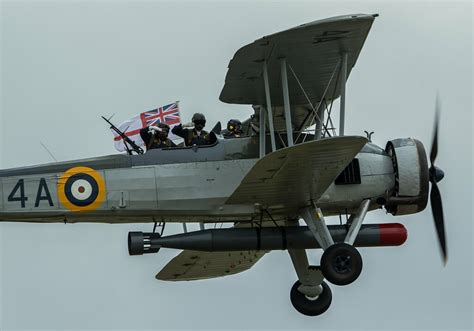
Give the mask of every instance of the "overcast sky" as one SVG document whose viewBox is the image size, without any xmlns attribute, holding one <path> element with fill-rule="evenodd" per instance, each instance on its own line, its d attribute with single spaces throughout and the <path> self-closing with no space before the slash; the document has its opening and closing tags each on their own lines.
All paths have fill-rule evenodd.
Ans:
<svg viewBox="0 0 474 331">
<path fill-rule="evenodd" d="M 59 161 L 115 153 L 110 132 L 99 116 L 115 114 L 114 121 L 120 122 L 139 113 L 176 100 L 181 100 L 181 112 L 186 121 L 197 111 L 205 113 L 209 124 L 235 117 L 245 119 L 251 112 L 249 106 L 225 105 L 218 100 L 229 61 L 238 48 L 263 36 L 318 19 L 350 13 L 379 14 L 347 84 L 346 134 L 363 134 L 363 130 L 374 131 L 373 141 L 384 147 L 387 140 L 408 136 L 420 139 L 430 149 L 435 95 L 438 90 L 442 101 L 439 154 L 437 163 L 446 173 L 445 179 L 439 184 L 443 197 L 450 257 L 447 267 L 442 266 L 429 207 L 420 214 L 395 218 L 380 211 L 372 212 L 367 219 L 373 222 L 403 222 L 409 230 L 408 242 L 400 248 L 361 249 L 365 268 L 359 280 L 348 287 L 333 287 L 333 304 L 325 315 L 311 318 L 298 314 L 291 305 L 288 293 L 297 277 L 286 252 L 271 252 L 248 272 L 215 280 L 171 283 L 156 281 L 153 276 L 178 252 L 164 249 L 159 254 L 137 257 L 128 257 L 126 239 L 128 231 L 150 231 L 152 225 L 50 224 L 0 224 L 1 292 L 0 329 L 225 329 L 472 329 L 472 323 L 473 148 L 472 135 L 472 4 L 468 2 L 250 2 L 232 3 L 210 2 L 197 3 L 135 2 L 3 2 L 1 6 L 1 57 L 0 166 L 4 168 L 50 162 L 51 158 L 39 143 L 44 143 Z M 317 263 L 321 251 L 310 251 L 312 262 Z"/>
</svg>

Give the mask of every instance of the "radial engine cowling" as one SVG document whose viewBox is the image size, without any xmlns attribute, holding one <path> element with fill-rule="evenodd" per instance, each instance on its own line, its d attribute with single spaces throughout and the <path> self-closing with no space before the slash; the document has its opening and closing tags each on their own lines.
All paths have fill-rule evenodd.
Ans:
<svg viewBox="0 0 474 331">
<path fill-rule="evenodd" d="M 427 204 L 429 189 L 429 176 L 427 158 L 423 144 L 418 140 L 410 138 L 402 138 L 389 141 L 386 146 L 386 150 L 392 160 L 395 176 L 395 187 L 386 201 L 385 208 L 394 215 L 403 215 L 416 213 L 424 210 Z"/>
</svg>

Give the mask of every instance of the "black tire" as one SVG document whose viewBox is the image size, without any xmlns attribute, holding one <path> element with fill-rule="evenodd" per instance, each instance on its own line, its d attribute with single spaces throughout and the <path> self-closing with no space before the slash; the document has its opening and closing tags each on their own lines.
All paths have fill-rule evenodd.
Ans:
<svg viewBox="0 0 474 331">
<path fill-rule="evenodd" d="M 328 285 L 324 282 L 321 284 L 323 288 L 322 292 L 317 298 L 313 299 L 308 298 L 302 293 L 298 291 L 298 287 L 302 284 L 297 280 L 291 289 L 290 296 L 291 302 L 295 309 L 302 314 L 309 316 L 316 316 L 324 313 L 330 307 L 332 300 L 332 294 L 331 290 Z"/>
<path fill-rule="evenodd" d="M 337 243 L 327 248 L 324 252 L 321 258 L 321 270 L 325 278 L 334 285 L 347 285 L 353 283 L 358 278 L 361 273 L 363 265 L 362 258 L 357 249 L 350 245 L 345 243 Z"/>
</svg>

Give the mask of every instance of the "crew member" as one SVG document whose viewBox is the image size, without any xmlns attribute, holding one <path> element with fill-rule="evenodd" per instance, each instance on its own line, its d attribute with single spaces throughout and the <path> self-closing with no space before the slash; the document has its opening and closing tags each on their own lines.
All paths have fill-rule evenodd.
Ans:
<svg viewBox="0 0 474 331">
<path fill-rule="evenodd" d="M 145 143 L 147 150 L 159 148 L 173 147 L 177 147 L 168 137 L 169 132 L 171 128 L 166 124 L 162 123 L 158 123 L 157 126 L 151 126 L 140 129 L 140 135 Z"/>
<path fill-rule="evenodd" d="M 210 145 L 213 143 L 213 139 L 209 133 L 203 129 L 206 123 L 205 116 L 201 113 L 195 113 L 192 118 L 192 122 L 184 125 L 180 124 L 172 128 L 172 133 L 183 138 L 186 146 L 201 145 Z M 194 126 L 194 128 L 190 128 Z"/>
<path fill-rule="evenodd" d="M 226 129 L 222 131 L 222 135 L 226 138 L 238 138 L 242 136 L 242 125 L 240 121 L 236 119 L 232 119 L 228 121 Z"/>
</svg>

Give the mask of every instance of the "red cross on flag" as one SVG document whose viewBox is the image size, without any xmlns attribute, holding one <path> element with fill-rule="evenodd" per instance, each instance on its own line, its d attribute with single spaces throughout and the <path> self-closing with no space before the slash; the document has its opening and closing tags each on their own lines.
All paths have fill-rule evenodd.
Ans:
<svg viewBox="0 0 474 331">
<path fill-rule="evenodd" d="M 142 113 L 122 123 L 118 127 L 120 131 L 121 131 L 139 146 L 144 147 L 145 144 L 140 136 L 140 129 L 150 126 L 155 126 L 159 123 L 163 123 L 168 125 L 172 128 L 173 126 L 181 123 L 178 101 L 173 103 L 148 111 Z M 119 151 L 125 151 L 127 150 L 124 144 L 122 137 L 112 130 L 114 137 L 115 148 Z M 168 138 L 174 141 L 181 139 L 180 137 L 174 136 L 171 131 Z"/>
</svg>

